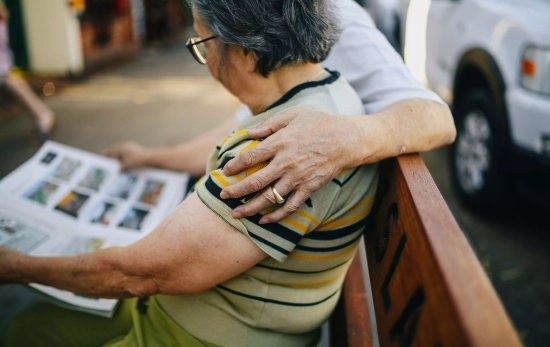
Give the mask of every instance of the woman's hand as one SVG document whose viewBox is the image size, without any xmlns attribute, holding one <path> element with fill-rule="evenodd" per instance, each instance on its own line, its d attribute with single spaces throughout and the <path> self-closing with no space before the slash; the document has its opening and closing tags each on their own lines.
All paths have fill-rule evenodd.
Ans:
<svg viewBox="0 0 550 347">
<path fill-rule="evenodd" d="M 149 162 L 150 154 L 148 149 L 134 142 L 125 142 L 119 144 L 113 145 L 103 152 L 103 155 L 119 160 L 122 166 L 122 170 L 139 167 L 148 166 Z"/>
<path fill-rule="evenodd" d="M 2 284 L 19 283 L 19 275 L 15 269 L 16 262 L 24 255 L 19 252 L 10 248 L 0 246 L 0 285 Z"/>
<path fill-rule="evenodd" d="M 452 114 L 447 106 L 430 100 L 417 98 L 402 100 L 394 103 L 374 114 L 366 116 L 335 116 L 316 111 L 293 109 L 269 118 L 254 129 L 249 130 L 248 134 L 255 138 L 267 138 L 259 144 L 228 162 L 224 168 L 224 174 L 228 176 L 236 174 L 259 163 L 270 161 L 269 165 L 238 183 L 224 188 L 221 195 L 222 198 L 239 198 L 264 189 L 258 197 L 233 210 L 233 218 L 239 218 L 253 215 L 274 204 L 273 190 L 269 186 L 274 186 L 279 193 L 284 196 L 292 193 L 282 208 L 263 217 L 261 223 L 277 222 L 296 211 L 307 199 L 310 195 L 329 182 L 344 169 L 375 162 L 402 154 L 428 151 L 453 142 L 456 135 Z"/>
<path fill-rule="evenodd" d="M 269 118 L 256 128 L 248 131 L 249 136 L 256 138 L 267 138 L 258 145 L 225 164 L 224 175 L 234 175 L 258 163 L 269 161 L 268 166 L 236 184 L 223 189 L 222 198 L 237 198 L 260 190 L 268 186 L 273 186 L 283 196 L 291 194 L 282 208 L 262 218 L 261 223 L 276 222 L 295 212 L 313 193 L 329 182 L 345 169 L 359 165 L 362 161 L 355 156 L 357 151 L 348 151 L 354 146 L 361 146 L 362 138 L 357 119 L 364 117 L 336 116 L 304 109 L 292 109 L 286 112 Z M 234 218 L 253 215 L 274 203 L 272 188 L 268 187 L 261 195 L 234 210 L 233 214 Z"/>
</svg>

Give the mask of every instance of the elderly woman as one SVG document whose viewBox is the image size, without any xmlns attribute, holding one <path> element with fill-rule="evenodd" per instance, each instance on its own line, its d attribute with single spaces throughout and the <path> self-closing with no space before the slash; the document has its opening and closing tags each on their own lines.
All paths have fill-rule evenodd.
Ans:
<svg viewBox="0 0 550 347">
<path fill-rule="evenodd" d="M 347 116 L 309 109 L 293 108 L 268 118 L 258 126 L 249 130 L 248 135 L 263 140 L 260 144 L 230 160 L 224 168 L 224 173 L 229 176 L 251 168 L 262 162 L 269 161 L 268 165 L 237 183 L 223 188 L 222 197 L 241 198 L 272 185 L 283 195 L 292 193 L 282 207 L 262 217 L 265 222 L 277 222 L 290 215 L 316 191 L 333 180 L 343 169 L 376 162 L 402 154 L 428 151 L 452 142 L 456 134 L 452 115 L 448 107 L 439 97 L 416 80 L 404 64 L 402 59 L 377 29 L 366 11 L 353 0 L 334 0 L 340 19 L 341 35 L 322 65 L 329 69 L 339 71 L 362 99 L 365 117 Z M 236 114 L 235 121 L 228 121 L 188 142 L 172 147 L 149 149 L 134 143 L 125 143 L 111 146 L 104 154 L 117 158 L 125 168 L 152 166 L 187 172 L 197 176 L 204 176 L 207 159 L 212 149 L 235 125 L 251 114 L 244 105 Z M 251 217 L 274 203 L 273 194 L 265 194 L 233 210 L 233 218 Z"/>
<path fill-rule="evenodd" d="M 338 299 L 344 276 L 356 249 L 373 202 L 378 177 L 376 164 L 342 170 L 332 182 L 316 192 L 294 213 L 278 223 L 263 224 L 263 215 L 275 211 L 273 207 L 246 218 L 235 219 L 232 215 L 234 208 L 256 198 L 253 194 L 242 199 L 221 199 L 222 189 L 249 176 L 267 164 L 261 163 L 233 176 L 223 175 L 224 165 L 234 157 L 249 150 L 261 142 L 249 137 L 246 130 L 285 110 L 296 108 L 328 111 L 336 114 L 359 115 L 365 112 L 360 99 L 338 72 L 325 70 L 319 64 L 328 54 L 339 34 L 330 0 L 272 0 L 266 1 L 232 0 L 192 0 L 196 36 L 189 40 L 188 47 L 198 62 L 207 65 L 212 75 L 245 104 L 255 116 L 246 120 L 215 148 L 207 164 L 207 172 L 191 195 L 146 238 L 128 247 L 107 249 L 77 257 L 35 258 L 6 249 L 0 250 L 0 283 L 40 283 L 88 296 L 126 299 L 113 321 L 60 309 L 44 303 L 20 314 L 8 328 L 6 346 L 62 345 L 89 346 L 183 345 L 188 346 L 310 346 L 318 343 L 320 326 L 330 315 Z M 273 185 L 263 191 L 280 204 L 285 200 Z"/>
</svg>

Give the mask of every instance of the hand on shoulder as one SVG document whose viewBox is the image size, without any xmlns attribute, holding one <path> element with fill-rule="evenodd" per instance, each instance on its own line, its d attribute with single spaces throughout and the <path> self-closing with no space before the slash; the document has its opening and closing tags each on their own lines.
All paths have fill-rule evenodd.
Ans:
<svg viewBox="0 0 550 347">
<path fill-rule="evenodd" d="M 226 164 L 224 171 L 225 176 L 234 175 L 261 162 L 269 161 L 269 165 L 238 183 L 224 188 L 222 194 L 222 198 L 237 198 L 260 190 L 268 186 L 273 186 L 283 196 L 289 196 L 282 208 L 262 218 L 262 223 L 276 222 L 295 212 L 313 193 L 329 182 L 344 170 L 360 164 L 357 158 L 357 151 L 350 150 L 363 140 L 355 116 L 332 115 L 317 111 L 295 108 L 271 117 L 254 129 L 249 130 L 248 135 L 255 138 L 267 138 L 258 145 L 246 151 Z M 234 210 L 233 215 L 236 218 L 253 215 L 273 204 L 269 188 L 256 198 Z"/>
</svg>

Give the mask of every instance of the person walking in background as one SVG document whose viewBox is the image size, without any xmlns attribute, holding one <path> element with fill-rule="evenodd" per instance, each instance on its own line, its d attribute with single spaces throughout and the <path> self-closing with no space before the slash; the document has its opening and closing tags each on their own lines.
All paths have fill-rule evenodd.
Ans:
<svg viewBox="0 0 550 347">
<path fill-rule="evenodd" d="M 9 47 L 8 30 L 8 21 L 9 13 L 2 0 L 0 0 L 0 85 L 27 107 L 31 114 L 36 127 L 36 136 L 41 143 L 49 138 L 55 124 L 55 117 L 54 113 L 34 92 L 25 80 L 12 72 L 13 64 L 11 54 Z"/>
</svg>

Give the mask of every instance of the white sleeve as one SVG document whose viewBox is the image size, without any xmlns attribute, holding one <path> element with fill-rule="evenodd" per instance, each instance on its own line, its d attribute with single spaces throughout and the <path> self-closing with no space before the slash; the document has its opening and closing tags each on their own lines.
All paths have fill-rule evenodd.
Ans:
<svg viewBox="0 0 550 347">
<path fill-rule="evenodd" d="M 377 28 L 369 14 L 353 0 L 333 0 L 340 14 L 340 25 L 343 30 L 342 35 L 323 64 L 328 69 L 339 71 L 355 90 L 361 98 L 367 114 L 372 114 L 389 105 L 398 101 L 411 98 L 422 98 L 444 103 L 439 96 L 425 87 L 413 77 L 401 58 Z"/>
</svg>

